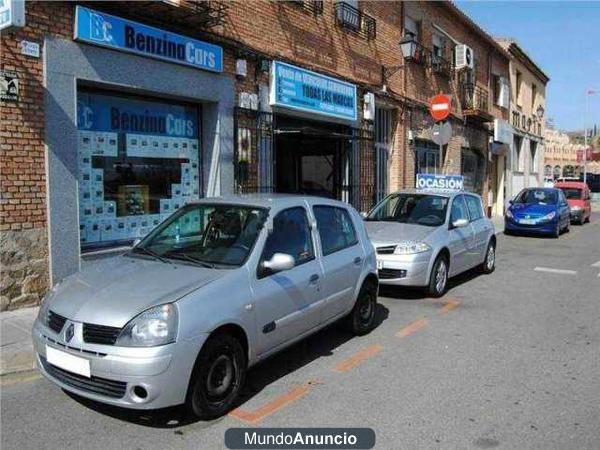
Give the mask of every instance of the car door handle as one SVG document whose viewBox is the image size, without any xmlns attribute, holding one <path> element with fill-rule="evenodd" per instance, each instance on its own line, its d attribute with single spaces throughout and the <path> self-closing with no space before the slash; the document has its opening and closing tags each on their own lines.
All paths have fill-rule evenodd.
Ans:
<svg viewBox="0 0 600 450">
<path fill-rule="evenodd" d="M 316 284 L 320 278 L 318 274 L 314 274 L 310 277 L 309 282 L 312 284 Z"/>
<path fill-rule="evenodd" d="M 362 261 L 362 258 L 360 257 L 355 257 L 354 260 L 354 264 L 356 265 L 360 265 Z"/>
</svg>

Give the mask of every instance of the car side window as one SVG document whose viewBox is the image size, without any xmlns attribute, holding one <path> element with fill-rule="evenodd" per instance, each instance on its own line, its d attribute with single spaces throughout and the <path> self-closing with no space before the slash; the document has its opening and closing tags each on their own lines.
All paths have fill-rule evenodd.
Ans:
<svg viewBox="0 0 600 450">
<path fill-rule="evenodd" d="M 270 260 L 275 253 L 282 253 L 291 255 L 295 260 L 295 264 L 298 265 L 314 259 L 314 250 L 309 223 L 305 209 L 301 207 L 294 207 L 280 212 L 273 218 L 273 229 L 266 241 L 260 262 Z"/>
<path fill-rule="evenodd" d="M 457 220 L 462 219 L 469 220 L 469 216 L 468 214 L 467 207 L 464 200 L 464 196 L 460 195 L 455 197 L 452 203 L 450 223 L 452 224 Z"/>
<path fill-rule="evenodd" d="M 482 218 L 483 216 L 482 208 L 481 203 L 479 199 L 475 197 L 470 195 L 463 196 L 466 200 L 471 222 Z"/>
<path fill-rule="evenodd" d="M 324 256 L 354 245 L 358 243 L 355 229 L 347 210 L 338 207 L 324 206 L 314 206 L 313 210 L 316 220 L 322 248 Z"/>
</svg>

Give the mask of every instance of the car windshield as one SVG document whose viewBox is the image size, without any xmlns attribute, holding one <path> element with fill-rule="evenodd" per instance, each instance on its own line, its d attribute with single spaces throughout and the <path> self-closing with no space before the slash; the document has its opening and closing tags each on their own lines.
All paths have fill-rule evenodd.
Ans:
<svg viewBox="0 0 600 450">
<path fill-rule="evenodd" d="M 434 227 L 442 225 L 445 221 L 448 202 L 448 197 L 434 195 L 401 193 L 391 195 L 386 198 L 372 210 L 365 220 L 370 221 L 389 221 L 403 223 L 415 224 Z"/>
<path fill-rule="evenodd" d="M 543 205 L 556 204 L 558 200 L 558 196 L 556 191 L 552 190 L 534 189 L 528 189 L 523 191 L 519 194 L 515 200 L 515 203 L 530 204 L 538 204 Z"/>
<path fill-rule="evenodd" d="M 221 204 L 196 204 L 184 207 L 156 229 L 131 251 L 132 253 L 149 255 L 161 260 L 182 260 L 189 263 L 207 267 L 228 266 L 239 266 L 243 264 L 250 253 L 269 211 L 263 208 Z"/>
<path fill-rule="evenodd" d="M 582 190 L 577 188 L 561 188 L 567 199 L 577 199 L 577 200 L 581 199 L 582 195 Z"/>
</svg>

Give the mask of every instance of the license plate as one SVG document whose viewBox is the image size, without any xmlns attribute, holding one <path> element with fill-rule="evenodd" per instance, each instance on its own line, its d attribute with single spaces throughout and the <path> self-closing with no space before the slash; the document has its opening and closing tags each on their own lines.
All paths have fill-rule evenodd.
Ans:
<svg viewBox="0 0 600 450">
<path fill-rule="evenodd" d="M 377 269 L 379 270 L 383 269 L 383 261 L 378 260 L 377 263 Z"/>
<path fill-rule="evenodd" d="M 48 346 L 46 346 L 46 356 L 47 362 L 64 370 L 90 378 L 91 377 L 89 360 L 72 355 Z"/>
<path fill-rule="evenodd" d="M 532 225 L 536 224 L 536 220 L 534 219 L 520 219 L 519 223 L 527 225 Z"/>
</svg>

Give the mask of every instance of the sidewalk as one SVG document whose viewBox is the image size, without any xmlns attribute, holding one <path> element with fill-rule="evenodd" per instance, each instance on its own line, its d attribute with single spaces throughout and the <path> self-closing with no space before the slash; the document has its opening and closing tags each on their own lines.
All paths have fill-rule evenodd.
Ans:
<svg viewBox="0 0 600 450">
<path fill-rule="evenodd" d="M 31 370 L 35 368 L 33 356 L 33 349 L 31 337 L 31 330 L 38 313 L 38 307 L 34 307 L 0 313 L 0 376 L 7 374 Z"/>
</svg>

